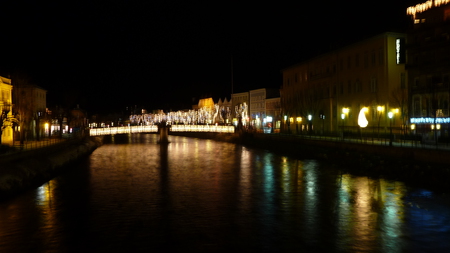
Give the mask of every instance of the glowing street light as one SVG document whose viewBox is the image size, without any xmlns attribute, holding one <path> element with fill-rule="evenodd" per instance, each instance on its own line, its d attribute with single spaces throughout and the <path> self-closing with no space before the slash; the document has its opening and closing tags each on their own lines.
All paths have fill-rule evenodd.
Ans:
<svg viewBox="0 0 450 253">
<path fill-rule="evenodd" d="M 341 117 L 343 126 L 342 127 L 342 137 L 344 140 L 345 124 L 345 119 L 348 115 L 349 111 L 349 108 L 345 107 L 343 109 L 342 107 L 342 112 Z"/>
<path fill-rule="evenodd" d="M 393 140 L 392 131 L 392 121 L 394 114 L 394 113 L 395 112 L 392 111 L 388 112 L 388 117 L 390 120 L 390 137 L 389 146 L 392 146 L 392 138 Z"/>
<path fill-rule="evenodd" d="M 299 123 L 300 125 L 302 121 L 302 117 L 297 117 L 296 120 L 296 126 L 297 134 L 299 134 Z"/>
</svg>

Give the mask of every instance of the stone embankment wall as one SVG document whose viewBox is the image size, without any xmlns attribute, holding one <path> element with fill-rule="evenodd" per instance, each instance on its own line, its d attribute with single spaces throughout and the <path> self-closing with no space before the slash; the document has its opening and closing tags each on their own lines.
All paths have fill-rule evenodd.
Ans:
<svg viewBox="0 0 450 253">
<path fill-rule="evenodd" d="M 70 140 L 42 148 L 6 155 L 0 157 L 0 198 L 6 198 L 17 193 L 40 185 L 54 177 L 67 165 L 84 156 L 91 154 L 95 149 L 101 145 L 102 141 L 101 137 L 90 137 L 85 139 Z"/>
</svg>

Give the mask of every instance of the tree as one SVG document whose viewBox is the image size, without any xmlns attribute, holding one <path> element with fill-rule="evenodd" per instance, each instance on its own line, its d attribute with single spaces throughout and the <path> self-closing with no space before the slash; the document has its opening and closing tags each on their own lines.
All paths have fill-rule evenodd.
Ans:
<svg viewBox="0 0 450 253">
<path fill-rule="evenodd" d="M 26 88 L 28 86 L 31 84 L 31 80 L 25 73 L 16 73 L 12 76 L 11 81 L 13 85 L 13 100 L 14 104 L 13 113 L 15 115 L 16 121 L 20 129 L 19 134 L 19 140 L 22 145 L 27 138 L 29 132 L 31 129 L 31 124 L 34 117 L 32 100 L 28 96 Z"/>
</svg>

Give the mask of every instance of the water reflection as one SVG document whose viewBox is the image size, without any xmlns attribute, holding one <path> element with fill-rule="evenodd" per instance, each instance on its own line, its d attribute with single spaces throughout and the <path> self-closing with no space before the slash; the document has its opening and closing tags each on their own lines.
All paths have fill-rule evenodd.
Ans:
<svg viewBox="0 0 450 253">
<path fill-rule="evenodd" d="M 339 169 L 314 160 L 299 160 L 265 151 L 251 149 L 233 144 L 171 136 L 169 144 L 159 145 L 157 134 L 116 136 L 92 154 L 86 162 L 31 192 L 0 204 L 0 251 L 72 251 L 76 252 L 159 251 L 178 251 L 189 249 L 201 252 L 257 251 L 276 252 L 296 251 L 379 252 L 438 252 L 450 249 L 450 210 L 448 196 L 418 189 L 410 189 L 400 182 L 341 174 Z"/>
</svg>

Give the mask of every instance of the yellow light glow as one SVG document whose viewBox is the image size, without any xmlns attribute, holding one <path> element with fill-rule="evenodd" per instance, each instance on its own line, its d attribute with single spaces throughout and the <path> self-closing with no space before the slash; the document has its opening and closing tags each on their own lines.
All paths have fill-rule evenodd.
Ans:
<svg viewBox="0 0 450 253">
<path fill-rule="evenodd" d="M 297 122 L 301 122 L 302 121 L 302 117 L 297 117 L 296 120 Z"/>
<path fill-rule="evenodd" d="M 411 130 L 415 130 L 415 124 L 411 124 L 410 126 Z"/>
<path fill-rule="evenodd" d="M 343 109 L 342 107 L 342 111 L 344 114 L 348 114 L 349 112 L 349 108 L 344 107 Z"/>
<path fill-rule="evenodd" d="M 368 123 L 368 120 L 366 118 L 365 113 L 368 112 L 368 108 L 367 107 L 363 107 L 360 111 L 358 118 L 358 125 L 363 128 L 367 127 Z"/>
<path fill-rule="evenodd" d="M 434 130 L 435 126 L 436 125 L 431 125 L 431 129 Z"/>
<path fill-rule="evenodd" d="M 398 113 L 400 111 L 398 110 L 400 109 L 396 108 L 392 110 L 394 114 L 395 113 Z"/>
<path fill-rule="evenodd" d="M 378 112 L 383 112 L 384 110 L 384 106 L 378 106 L 377 109 Z"/>
<path fill-rule="evenodd" d="M 440 124 L 437 124 L 436 127 L 437 130 L 440 130 L 441 126 Z"/>
<path fill-rule="evenodd" d="M 294 118 L 292 117 L 289 118 L 290 123 L 293 123 L 294 122 Z"/>
<path fill-rule="evenodd" d="M 444 5 L 450 3 L 450 0 L 429 0 L 423 3 L 420 3 L 414 6 L 411 6 L 407 8 L 407 15 L 410 15 L 415 19 L 416 14 L 424 12 L 434 7 L 438 7 L 442 5 Z"/>
</svg>

